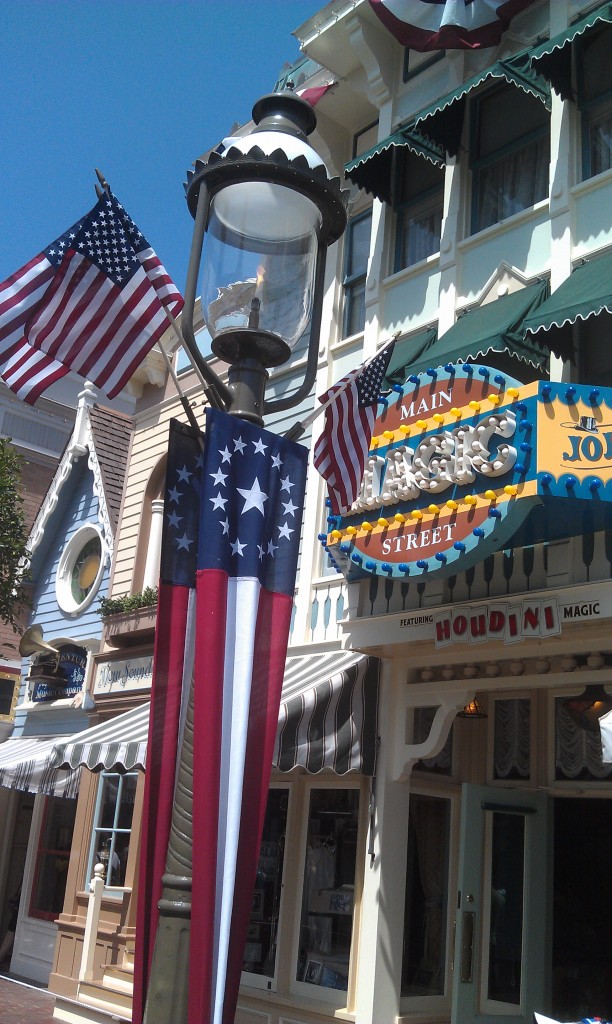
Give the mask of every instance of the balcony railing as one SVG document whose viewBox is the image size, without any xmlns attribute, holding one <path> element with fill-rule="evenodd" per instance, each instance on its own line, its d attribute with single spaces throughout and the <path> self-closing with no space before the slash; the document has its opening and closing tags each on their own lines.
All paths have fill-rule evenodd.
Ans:
<svg viewBox="0 0 612 1024">
<path fill-rule="evenodd" d="M 466 571 L 444 579 L 417 577 L 403 581 L 374 576 L 350 585 L 340 576 L 326 578 L 313 583 L 307 641 L 317 643 L 339 639 L 342 635 L 341 622 L 346 617 L 376 617 L 398 612 L 458 603 L 521 595 L 548 589 L 576 586 L 591 582 L 600 582 L 612 579 L 612 530 L 589 533 L 567 540 L 499 551 Z"/>
</svg>

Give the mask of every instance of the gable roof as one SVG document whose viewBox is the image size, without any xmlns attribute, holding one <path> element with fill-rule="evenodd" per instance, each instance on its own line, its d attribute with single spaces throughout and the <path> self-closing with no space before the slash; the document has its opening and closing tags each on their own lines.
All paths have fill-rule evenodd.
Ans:
<svg viewBox="0 0 612 1024">
<path fill-rule="evenodd" d="M 133 419 L 129 416 L 95 404 L 89 414 L 94 448 L 94 455 L 100 470 L 109 519 L 114 534 L 117 529 L 130 444 L 134 426 Z"/>
<path fill-rule="evenodd" d="M 98 519 L 108 553 L 112 556 L 133 426 L 133 418 L 105 407 L 94 405 L 96 394 L 86 385 L 84 390 L 80 393 L 74 429 L 33 525 L 28 542 L 29 554 L 34 555 L 42 540 L 47 523 L 58 505 L 65 484 L 70 476 L 76 460 L 87 454 L 87 465 L 93 476 L 93 490 L 98 500 Z"/>
</svg>

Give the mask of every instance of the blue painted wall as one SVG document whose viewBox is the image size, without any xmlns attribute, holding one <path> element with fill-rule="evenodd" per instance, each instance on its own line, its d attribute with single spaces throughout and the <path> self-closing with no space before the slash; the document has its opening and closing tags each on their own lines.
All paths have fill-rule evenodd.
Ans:
<svg viewBox="0 0 612 1024">
<path fill-rule="evenodd" d="M 59 608 L 55 591 L 55 583 L 61 555 L 66 545 L 77 530 L 88 524 L 98 524 L 98 500 L 93 491 L 93 477 L 85 458 L 81 458 L 73 465 L 70 475 L 64 483 L 57 504 L 46 525 L 44 535 L 32 558 L 30 573 L 34 586 L 32 607 L 29 622 L 41 624 L 45 641 L 59 636 L 72 638 L 77 643 L 84 638 L 99 638 L 103 630 L 99 610 L 99 600 L 108 594 L 110 564 L 106 565 L 100 588 L 89 607 L 77 615 L 68 615 Z M 42 703 L 33 711 L 21 711 L 17 709 L 13 736 L 26 735 L 63 735 L 87 728 L 88 720 L 85 714 L 70 708 L 62 709 L 52 708 Z M 26 700 L 27 685 L 25 680 L 29 667 L 29 659 L 24 659 L 22 670 L 22 682 L 19 704 Z"/>
</svg>

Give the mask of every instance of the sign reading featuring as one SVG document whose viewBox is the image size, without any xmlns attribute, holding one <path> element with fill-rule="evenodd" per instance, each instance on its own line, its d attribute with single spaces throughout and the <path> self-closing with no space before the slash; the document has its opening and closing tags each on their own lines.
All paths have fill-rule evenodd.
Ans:
<svg viewBox="0 0 612 1024">
<path fill-rule="evenodd" d="M 325 547 L 349 581 L 366 573 L 401 579 L 426 574 L 448 575 L 467 569 L 521 534 L 521 544 L 556 539 L 602 528 L 612 522 L 612 389 L 539 381 L 525 386 L 485 366 L 462 364 L 416 374 L 381 402 L 359 497 L 346 516 L 329 516 Z M 537 506 L 545 506 L 545 519 L 534 524 L 531 514 Z M 583 521 L 588 508 L 588 527 Z"/>
</svg>

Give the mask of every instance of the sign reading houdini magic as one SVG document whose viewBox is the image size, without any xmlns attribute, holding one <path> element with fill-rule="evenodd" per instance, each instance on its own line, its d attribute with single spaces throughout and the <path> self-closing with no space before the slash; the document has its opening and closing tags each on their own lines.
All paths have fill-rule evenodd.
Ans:
<svg viewBox="0 0 612 1024">
<path fill-rule="evenodd" d="M 538 381 L 524 386 L 488 367 L 463 364 L 415 375 L 381 402 L 359 497 L 345 517 L 329 516 L 325 546 L 349 580 L 368 573 L 391 578 L 460 572 L 519 537 L 521 544 L 566 537 L 612 524 L 612 389 Z M 539 520 L 531 515 L 538 506 L 543 507 Z"/>
</svg>

